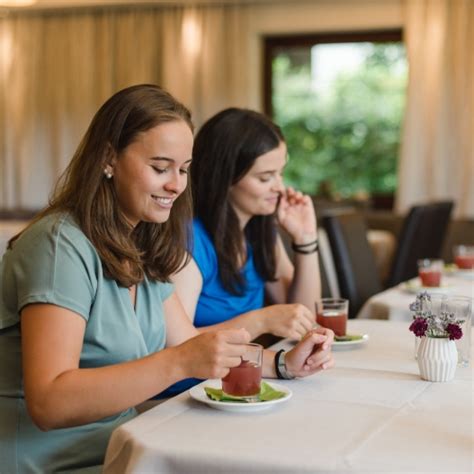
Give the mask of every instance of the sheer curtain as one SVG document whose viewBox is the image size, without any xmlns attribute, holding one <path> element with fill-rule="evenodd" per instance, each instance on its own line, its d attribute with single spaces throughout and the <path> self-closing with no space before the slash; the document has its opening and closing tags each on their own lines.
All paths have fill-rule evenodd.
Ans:
<svg viewBox="0 0 474 474">
<path fill-rule="evenodd" d="M 46 204 L 48 195 L 57 177 L 69 161 L 93 114 L 104 100 L 117 90 L 136 83 L 149 82 L 160 84 L 191 108 L 197 125 L 217 111 L 228 106 L 255 107 L 259 61 L 255 58 L 259 51 L 257 24 L 270 17 L 268 7 L 248 5 L 158 6 L 15 13 L 0 19 L 0 208 L 39 208 Z M 406 38 L 410 63 L 410 80 L 399 174 L 398 209 L 404 211 L 413 203 L 427 199 L 455 198 L 458 215 L 474 217 L 474 135 L 472 113 L 474 106 L 473 78 L 474 78 L 473 0 L 404 0 Z M 295 2 L 291 2 L 289 11 L 295 12 Z"/>
<path fill-rule="evenodd" d="M 226 6 L 99 9 L 21 14 L 0 18 L 0 208 L 39 208 L 45 205 L 52 186 L 69 161 L 92 116 L 103 101 L 119 89 L 137 83 L 150 82 L 162 85 L 191 109 L 197 124 L 224 106 L 248 106 L 247 95 L 249 91 L 245 69 L 248 41 L 244 32 L 251 6 Z"/>
<path fill-rule="evenodd" d="M 252 6 L 235 6 L 193 7 L 164 12 L 165 23 L 163 56 L 162 60 L 163 70 L 162 83 L 169 91 L 185 103 L 192 110 L 195 121 L 198 125 L 225 106 L 250 106 L 251 88 L 247 70 L 250 54 L 250 45 L 249 28 Z"/>
<path fill-rule="evenodd" d="M 474 103 L 474 2 L 470 0 L 405 0 L 405 39 L 407 46 L 410 69 L 406 114 L 405 118 L 399 174 L 399 184 L 397 198 L 398 211 L 406 211 L 408 207 L 417 202 L 439 199 L 454 199 L 456 203 L 456 215 L 474 218 L 474 123 L 473 119 Z"/>
</svg>

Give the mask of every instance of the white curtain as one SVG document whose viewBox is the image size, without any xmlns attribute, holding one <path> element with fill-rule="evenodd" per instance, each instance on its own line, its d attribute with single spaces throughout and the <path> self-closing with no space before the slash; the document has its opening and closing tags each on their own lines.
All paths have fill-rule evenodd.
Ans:
<svg viewBox="0 0 474 474">
<path fill-rule="evenodd" d="M 165 87 L 192 110 L 197 126 L 216 111 L 229 106 L 256 107 L 260 63 L 257 59 L 259 26 L 269 15 L 270 7 L 247 4 L 242 5 L 172 6 L 168 6 L 20 13 L 0 18 L 0 208 L 38 208 L 44 206 L 52 186 L 70 159 L 93 114 L 104 100 L 121 88 L 141 82 L 157 83 Z M 472 113 L 473 108 L 474 2 L 470 0 L 404 0 L 406 39 L 410 64 L 410 79 L 399 174 L 398 209 L 404 211 L 411 205 L 422 200 L 451 198 L 456 200 L 458 215 L 474 217 L 474 135 Z M 289 11 L 295 12 L 295 2 L 291 2 Z M 321 2 L 317 11 L 325 11 Z"/>
<path fill-rule="evenodd" d="M 52 186 L 69 161 L 91 118 L 102 102 L 119 89 L 134 84 L 148 82 L 162 85 L 191 109 L 197 124 L 225 106 L 249 106 L 249 90 L 245 64 L 248 46 L 247 35 L 243 34 L 251 6 L 228 6 L 104 9 L 18 14 L 0 18 L 0 208 L 22 208 L 37 209 L 45 205 Z"/>
<path fill-rule="evenodd" d="M 412 204 L 430 200 L 453 199 L 456 203 L 456 216 L 474 218 L 474 212 L 474 2 L 470 0 L 405 0 L 405 39 L 407 46 L 410 71 L 406 112 L 403 135 L 396 209 L 404 213 Z"/>
<path fill-rule="evenodd" d="M 232 106 L 250 107 L 251 88 L 249 75 L 247 71 L 250 52 L 250 39 L 248 31 L 252 7 L 243 5 L 239 6 L 194 7 L 164 12 L 165 23 L 162 61 L 163 69 L 162 82 L 169 91 L 185 103 L 193 113 L 195 123 L 200 124 L 222 108 Z"/>
</svg>

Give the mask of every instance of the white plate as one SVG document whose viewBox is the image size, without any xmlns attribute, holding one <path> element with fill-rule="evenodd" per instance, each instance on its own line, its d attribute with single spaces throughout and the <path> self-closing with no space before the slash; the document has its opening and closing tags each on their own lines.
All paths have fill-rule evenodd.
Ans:
<svg viewBox="0 0 474 474">
<path fill-rule="evenodd" d="M 285 397 L 279 399 L 252 403 L 232 402 L 223 402 L 212 400 L 209 398 L 204 390 L 204 387 L 208 387 L 220 389 L 222 385 L 220 378 L 214 380 L 208 380 L 202 384 L 194 387 L 189 390 L 190 395 L 193 399 L 206 404 L 214 408 L 225 411 L 236 412 L 253 412 L 266 410 L 277 404 L 288 401 L 292 395 L 292 391 L 286 387 L 270 381 L 264 380 L 268 383 L 275 389 L 286 393 Z"/>
<path fill-rule="evenodd" d="M 404 291 L 414 294 L 421 292 L 426 292 L 434 294 L 446 294 L 452 291 L 454 289 L 451 285 L 444 283 L 439 287 L 426 287 L 421 285 L 418 279 L 414 279 L 400 284 L 400 288 Z"/>
<path fill-rule="evenodd" d="M 369 340 L 369 336 L 368 334 L 364 334 L 361 339 L 359 339 L 351 341 L 338 341 L 334 340 L 332 347 L 333 350 L 351 348 L 356 347 L 367 342 Z"/>
</svg>

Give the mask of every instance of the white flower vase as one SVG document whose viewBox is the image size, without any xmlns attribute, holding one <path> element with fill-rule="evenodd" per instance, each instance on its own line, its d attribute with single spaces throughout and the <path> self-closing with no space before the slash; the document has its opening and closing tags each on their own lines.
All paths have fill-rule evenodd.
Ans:
<svg viewBox="0 0 474 474">
<path fill-rule="evenodd" d="M 454 341 L 444 337 L 439 338 L 431 337 L 422 337 L 419 346 L 417 359 L 421 377 L 422 379 L 435 382 L 443 382 L 448 381 L 454 378 L 458 357 L 456 346 Z"/>
</svg>

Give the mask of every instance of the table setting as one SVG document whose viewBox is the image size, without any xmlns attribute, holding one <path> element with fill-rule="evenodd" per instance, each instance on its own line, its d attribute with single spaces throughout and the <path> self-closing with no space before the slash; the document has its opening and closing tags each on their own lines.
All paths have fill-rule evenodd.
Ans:
<svg viewBox="0 0 474 474">
<path fill-rule="evenodd" d="M 414 351 L 414 334 L 409 329 L 411 323 L 404 321 L 350 320 L 346 324 L 348 334 L 368 335 L 365 342 L 334 353 L 336 367 L 302 379 L 288 380 L 261 380 L 285 395 L 271 402 L 245 403 L 232 401 L 223 402 L 210 399 L 205 388 L 222 391 L 222 381 L 208 380 L 146 412 L 115 430 L 109 443 L 104 468 L 105 474 L 155 472 L 165 473 L 190 472 L 222 473 L 375 472 L 389 471 L 396 472 L 472 472 L 472 371 L 467 367 L 457 366 L 452 380 L 442 383 L 422 380 Z M 277 350 L 293 348 L 293 341 L 283 340 L 271 348 Z M 266 409 L 248 408 L 254 406 L 260 407 L 268 403 Z"/>
<path fill-rule="evenodd" d="M 377 319 L 407 321 L 411 320 L 411 314 L 409 306 L 415 296 L 423 291 L 432 294 L 439 294 L 451 297 L 460 296 L 474 298 L 474 246 L 459 245 L 454 247 L 453 252 L 457 263 L 447 264 L 438 259 L 423 259 L 418 262 L 419 272 L 418 276 L 375 295 L 368 299 L 357 314 L 357 319 Z"/>
<path fill-rule="evenodd" d="M 272 380 L 262 380 L 262 391 L 272 392 L 273 397 L 269 398 L 262 397 L 261 399 L 250 402 L 228 398 L 227 399 L 218 392 L 222 393 L 221 386 L 221 380 L 215 379 L 207 381 L 203 386 L 199 385 L 190 389 L 189 394 L 195 400 L 216 409 L 225 411 L 241 413 L 248 412 L 257 412 L 270 409 L 275 405 L 286 402 L 292 397 L 293 393 L 289 388 L 280 384 L 276 383 Z M 210 395 L 211 390 L 218 393 L 218 395 Z"/>
</svg>

